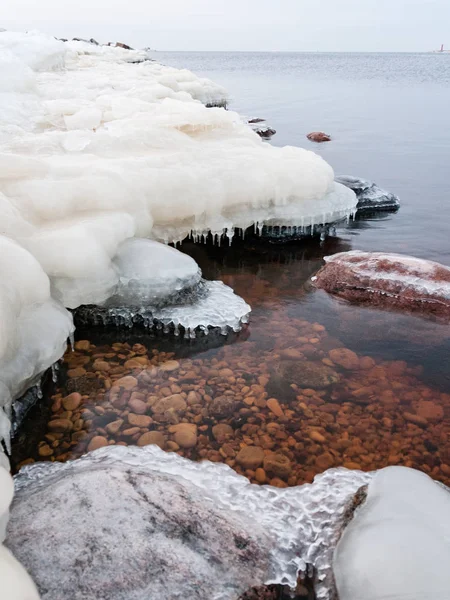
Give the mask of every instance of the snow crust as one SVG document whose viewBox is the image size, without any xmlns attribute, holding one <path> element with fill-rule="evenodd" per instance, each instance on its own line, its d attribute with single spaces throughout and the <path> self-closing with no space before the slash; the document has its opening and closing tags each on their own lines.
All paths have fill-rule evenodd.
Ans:
<svg viewBox="0 0 450 600">
<path fill-rule="evenodd" d="M 450 587 L 450 572 L 448 568 L 450 561 L 450 490 L 435 482 L 424 473 L 403 467 L 388 467 L 377 472 L 368 487 L 367 499 L 356 511 L 354 518 L 345 531 L 336 548 L 334 559 L 334 572 L 340 600 L 416 600 L 421 597 L 436 600 L 448 600 Z"/>
<path fill-rule="evenodd" d="M 244 477 L 238 475 L 227 465 L 207 462 L 196 463 L 172 453 L 167 453 L 154 446 L 140 447 L 109 447 L 92 452 L 77 460 L 65 463 L 38 463 L 23 468 L 15 478 L 16 496 L 13 505 L 7 543 L 37 579 L 55 586 L 54 578 L 64 580 L 63 566 L 60 560 L 53 559 L 52 553 L 60 555 L 58 544 L 50 543 L 45 557 L 41 551 L 43 540 L 41 534 L 30 535 L 31 530 L 41 531 L 43 536 L 49 535 L 48 522 L 59 519 L 55 530 L 68 541 L 76 553 L 84 551 L 83 540 L 77 535 L 69 533 L 71 519 L 67 519 L 67 512 L 72 515 L 74 526 L 79 530 L 74 511 L 78 511 L 83 499 L 103 498 L 104 476 L 92 477 L 88 474 L 102 472 L 118 482 L 116 473 L 129 472 L 138 478 L 159 474 L 167 477 L 166 490 L 162 495 L 169 494 L 174 483 L 186 486 L 190 498 L 203 502 L 207 507 L 224 515 L 236 515 L 244 524 L 249 536 L 264 531 L 270 537 L 270 544 L 258 538 L 270 560 L 266 574 L 266 583 L 285 583 L 295 588 L 298 570 L 305 571 L 309 563 L 316 567 L 318 576 L 317 598 L 331 598 L 333 589 L 332 570 L 332 553 L 342 525 L 342 517 L 348 501 L 359 487 L 368 483 L 373 475 L 341 468 L 330 470 L 315 478 L 314 483 L 292 488 L 281 489 L 252 484 Z M 83 510 L 84 531 L 88 531 L 101 546 L 117 514 L 117 510 L 109 511 L 103 500 L 99 510 Z M 190 582 L 179 583 L 176 571 L 165 580 L 167 598 L 191 597 L 189 593 L 183 594 Z M 217 582 L 216 588 L 203 597 L 212 597 L 234 600 L 237 594 L 229 581 Z M 74 482 L 71 494 L 64 494 L 66 500 L 62 503 L 66 508 L 58 518 L 54 508 L 63 497 L 62 491 L 70 480 Z M 122 522 L 122 527 L 128 534 L 131 551 L 135 529 Z M 109 563 L 111 575 L 122 566 Z M 133 598 L 145 600 L 148 596 L 136 594 Z M 128 504 L 120 497 L 120 503 L 128 510 Z M 27 536 L 26 544 L 21 532 Z M 64 568 L 70 569 L 69 561 Z"/>
</svg>

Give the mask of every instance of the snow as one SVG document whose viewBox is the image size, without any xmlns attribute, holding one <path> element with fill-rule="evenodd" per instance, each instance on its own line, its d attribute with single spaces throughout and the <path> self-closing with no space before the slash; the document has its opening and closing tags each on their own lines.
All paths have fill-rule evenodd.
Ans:
<svg viewBox="0 0 450 600">
<path fill-rule="evenodd" d="M 450 561 L 450 491 L 421 472 L 401 467 L 388 467 L 377 472 L 368 487 L 368 494 L 365 503 L 357 509 L 354 518 L 345 531 L 336 548 L 334 559 L 334 572 L 340 600 L 416 600 L 420 598 L 431 598 L 435 600 L 448 600 L 450 587 L 450 572 L 448 568 Z"/>
<path fill-rule="evenodd" d="M 94 451 L 75 461 L 64 463 L 38 463 L 23 468 L 15 478 L 15 491 L 6 543 L 31 573 L 42 592 L 43 600 L 76 599 L 88 588 L 93 599 L 106 597 L 110 600 L 147 600 L 151 589 L 151 597 L 234 600 L 251 584 L 277 582 L 295 587 L 298 570 L 305 571 L 308 564 L 314 565 L 318 575 L 317 598 L 330 599 L 333 592 L 332 553 L 339 534 L 346 505 L 358 488 L 371 480 L 373 475 L 341 468 L 330 470 L 315 479 L 315 483 L 283 489 L 253 484 L 226 465 L 205 461 L 197 463 L 151 445 L 142 448 L 114 446 Z M 230 544 L 229 531 L 245 542 L 237 546 Z M 248 549 L 244 559 L 241 554 L 242 545 Z M 79 568 L 80 562 L 86 561 L 86 568 Z"/>
</svg>

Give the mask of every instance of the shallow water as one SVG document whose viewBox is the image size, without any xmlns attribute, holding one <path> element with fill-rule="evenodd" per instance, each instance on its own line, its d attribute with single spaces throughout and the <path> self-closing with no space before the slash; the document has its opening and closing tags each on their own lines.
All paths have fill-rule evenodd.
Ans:
<svg viewBox="0 0 450 600">
<path fill-rule="evenodd" d="M 312 288 L 310 278 L 321 266 L 325 255 L 352 249 L 404 252 L 450 264 L 448 236 L 450 186 L 447 174 L 450 144 L 446 134 L 450 96 L 450 60 L 432 55 L 332 55 L 328 54 L 158 53 L 154 57 L 167 64 L 184 66 L 226 85 L 236 100 L 231 107 L 248 116 L 263 116 L 278 132 L 271 143 L 304 145 L 321 153 L 338 172 L 369 178 L 400 196 L 403 205 L 398 213 L 356 220 L 338 230 L 336 238 L 285 245 L 266 244 L 257 239 L 233 242 L 231 248 L 185 243 L 181 249 L 195 257 L 207 279 L 222 279 L 254 308 L 249 326 L 225 342 L 219 336 L 192 342 L 139 333 L 78 331 L 77 339 L 91 342 L 67 353 L 56 395 L 37 408 L 14 444 L 15 465 L 27 459 L 62 460 L 77 456 L 99 443 L 137 443 L 148 430 L 160 432 L 156 438 L 165 448 L 195 459 L 223 460 L 253 480 L 282 486 L 300 484 L 329 467 L 342 465 L 369 470 L 391 464 L 405 464 L 421 469 L 450 484 L 450 326 L 407 315 L 353 307 Z M 155 412 L 154 405 L 172 394 L 180 394 L 188 406 Z M 306 141 L 306 132 L 319 129 L 332 133 L 333 142 L 318 146 Z M 244 445 L 259 445 L 267 457 L 245 462 L 238 454 Z M 81 405 L 68 412 L 59 400 L 75 390 L 82 394 Z M 190 422 L 190 447 L 180 446 L 175 424 Z M 131 390 L 113 390 L 116 379 L 129 375 L 137 379 Z M 217 423 L 227 424 L 224 435 L 214 434 Z M 68 419 L 68 423 L 55 427 L 55 418 Z M 42 426 L 36 427 L 36 411 L 41 413 Z M 136 421 L 136 410 L 147 418 Z"/>
</svg>

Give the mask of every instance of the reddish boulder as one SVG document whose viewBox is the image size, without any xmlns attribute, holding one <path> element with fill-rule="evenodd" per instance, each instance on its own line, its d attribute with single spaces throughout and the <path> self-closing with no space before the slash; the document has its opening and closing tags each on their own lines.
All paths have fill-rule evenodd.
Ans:
<svg viewBox="0 0 450 600">
<path fill-rule="evenodd" d="M 313 141 L 319 143 L 331 141 L 331 136 L 323 132 L 312 132 L 307 135 L 307 138 L 311 141 Z"/>
<path fill-rule="evenodd" d="M 312 280 L 317 287 L 354 303 L 363 303 L 378 308 L 384 308 L 415 312 L 425 315 L 431 315 L 448 320 L 450 316 L 450 268 L 437 263 L 404 255 L 373 252 L 352 251 L 325 257 L 325 265 Z"/>
</svg>

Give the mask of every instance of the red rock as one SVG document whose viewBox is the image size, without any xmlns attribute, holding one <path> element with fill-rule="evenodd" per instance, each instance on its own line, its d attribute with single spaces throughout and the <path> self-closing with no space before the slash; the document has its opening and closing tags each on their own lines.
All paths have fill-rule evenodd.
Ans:
<svg viewBox="0 0 450 600">
<path fill-rule="evenodd" d="M 313 141 L 319 143 L 331 141 L 331 136 L 323 132 L 312 132 L 307 135 L 307 138 L 311 141 Z"/>
<path fill-rule="evenodd" d="M 88 451 L 92 451 L 102 447 L 104 447 L 108 445 L 108 441 L 105 437 L 101 436 L 96 436 L 91 439 L 91 440 L 87 448 Z"/>
<path fill-rule="evenodd" d="M 138 446 L 143 446 L 147 445 L 154 444 L 158 445 L 161 449 L 164 449 L 165 443 L 165 437 L 161 432 L 157 431 L 145 432 L 138 440 L 137 443 Z"/>
<path fill-rule="evenodd" d="M 344 368 L 349 370 L 353 370 L 358 368 L 360 363 L 358 356 L 352 351 L 348 349 L 344 348 L 337 348 L 330 351 L 329 354 L 330 359 L 336 364 Z"/>
<path fill-rule="evenodd" d="M 62 406 L 63 404 L 65 410 L 68 411 L 73 411 L 77 409 L 80 405 L 82 400 L 81 394 L 78 393 L 78 392 L 74 392 L 63 399 L 62 400 Z"/>
<path fill-rule="evenodd" d="M 448 321 L 450 317 L 450 268 L 434 262 L 403 255 L 356 251 L 335 254 L 325 258 L 326 264 L 313 279 L 316 286 L 351 302 L 368 304 L 375 307 L 417 312 L 426 315 L 434 315 Z"/>
<path fill-rule="evenodd" d="M 257 446 L 246 446 L 240 450 L 236 458 L 236 462 L 245 469 L 250 469 L 254 470 L 261 466 L 263 462 L 264 458 L 264 452 L 262 448 Z"/>
</svg>

